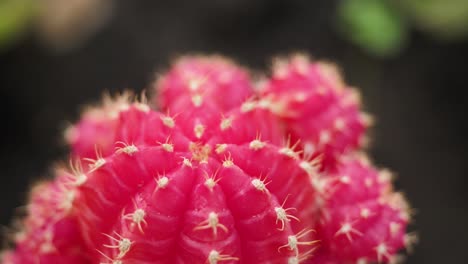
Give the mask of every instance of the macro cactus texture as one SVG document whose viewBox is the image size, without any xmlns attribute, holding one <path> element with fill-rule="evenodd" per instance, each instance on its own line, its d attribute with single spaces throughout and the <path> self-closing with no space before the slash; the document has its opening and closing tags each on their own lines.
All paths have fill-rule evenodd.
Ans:
<svg viewBox="0 0 468 264">
<path fill-rule="evenodd" d="M 248 71 L 219 56 L 189 56 L 180 58 L 169 71 L 158 79 L 154 86 L 157 96 L 148 100 L 144 96 L 136 101 L 128 92 L 115 98 L 106 97 L 101 105 L 87 109 L 79 122 L 66 131 L 66 138 L 71 147 L 70 165 L 56 169 L 55 179 L 39 183 L 32 191 L 26 217 L 20 220 L 20 228 L 14 236 L 15 247 L 4 252 L 2 258 L 4 264 L 41 264 L 64 263 L 72 264 L 219 263 L 301 263 L 334 264 L 395 263 L 400 260 L 398 253 L 414 241 L 414 237 L 405 233 L 410 219 L 410 209 L 402 195 L 392 190 L 391 174 L 372 165 L 362 150 L 366 130 L 372 119 L 361 111 L 358 93 L 344 83 L 335 67 L 328 63 L 311 61 L 304 54 L 275 60 L 271 76 L 252 81 Z"/>
</svg>

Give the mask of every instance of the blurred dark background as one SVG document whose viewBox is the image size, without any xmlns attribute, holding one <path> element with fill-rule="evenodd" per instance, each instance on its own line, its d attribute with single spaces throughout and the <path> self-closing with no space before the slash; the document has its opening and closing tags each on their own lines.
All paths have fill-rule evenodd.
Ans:
<svg viewBox="0 0 468 264">
<path fill-rule="evenodd" d="M 417 30 L 411 30 L 406 47 L 397 55 L 384 58 L 372 56 L 336 33 L 334 15 L 337 1 L 226 0 L 172 1 L 115 1 L 112 18 L 85 42 L 73 49 L 54 50 L 39 41 L 37 35 L 27 32 L 13 45 L 0 51 L 1 144 L 0 157 L 0 225 L 9 225 L 17 207 L 24 204 L 29 186 L 46 175 L 51 163 L 58 160 L 65 160 L 66 147 L 61 139 L 63 129 L 69 121 L 75 121 L 84 104 L 98 101 L 105 90 L 115 92 L 129 88 L 139 91 L 148 87 L 156 72 L 164 70 L 175 56 L 188 52 L 221 53 L 257 70 L 268 70 L 271 56 L 304 50 L 315 58 L 334 61 L 341 67 L 349 84 L 359 87 L 362 92 L 366 110 L 375 115 L 377 122 L 372 131 L 371 155 L 379 166 L 389 167 L 398 174 L 396 186 L 405 193 L 416 210 L 416 219 L 412 229 L 420 233 L 420 242 L 406 263 L 468 263 L 468 206 L 467 176 L 468 141 L 467 108 L 468 98 L 465 91 L 468 87 L 468 41 L 441 42 Z"/>
</svg>

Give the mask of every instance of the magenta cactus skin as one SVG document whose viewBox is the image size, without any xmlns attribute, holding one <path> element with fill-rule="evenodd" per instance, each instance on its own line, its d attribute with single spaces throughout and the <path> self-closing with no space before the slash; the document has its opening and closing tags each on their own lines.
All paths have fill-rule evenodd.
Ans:
<svg viewBox="0 0 468 264">
<path fill-rule="evenodd" d="M 316 185 L 323 186 L 322 191 L 324 193 L 325 201 L 321 211 L 322 217 L 317 229 L 319 236 L 325 245 L 317 251 L 317 257 L 322 255 L 332 263 L 365 263 L 394 261 L 399 250 L 405 246 L 409 246 L 411 235 L 405 235 L 406 227 L 410 219 L 408 206 L 400 193 L 393 192 L 390 180 L 390 173 L 386 170 L 378 171 L 372 167 L 367 158 L 360 154 L 353 157 L 348 157 L 342 160 L 335 171 L 328 177 L 319 179 Z M 324 263 L 323 260 L 316 263 Z"/>
<path fill-rule="evenodd" d="M 270 99 L 275 106 L 273 110 L 282 116 L 287 128 L 287 132 L 291 135 L 294 142 L 300 140 L 305 155 L 309 155 L 314 158 L 320 156 L 323 166 L 329 167 L 335 164 L 338 157 L 361 146 L 365 142 L 364 133 L 371 120 L 368 114 L 360 112 L 360 101 L 359 94 L 353 89 L 346 86 L 336 68 L 328 63 L 310 63 L 306 57 L 299 55 L 286 59 L 277 59 L 273 65 L 273 73 L 271 79 L 262 86 L 262 95 Z"/>
<path fill-rule="evenodd" d="M 83 243 L 76 219 L 71 215 L 72 203 L 75 193 L 69 188 L 67 183 L 72 175 L 62 170 L 57 170 L 55 181 L 43 182 L 38 184 L 33 188 L 28 206 L 28 216 L 23 223 L 24 229 L 15 235 L 16 251 L 6 253 L 3 257 L 3 263 L 86 263 L 87 259 L 81 252 Z"/>
<path fill-rule="evenodd" d="M 217 127 L 222 113 L 226 113 L 242 104 L 246 99 L 251 98 L 254 94 L 248 72 L 237 66 L 232 62 L 217 56 L 212 56 L 208 58 L 196 56 L 189 56 L 179 59 L 172 69 L 158 81 L 158 89 L 159 95 L 157 97 L 158 104 L 164 112 L 177 116 L 179 127 L 186 133 L 187 137 L 197 141 L 201 140 L 205 141 L 214 136 L 212 129 Z M 195 127 L 209 131 L 203 131 L 202 135 L 199 139 L 193 131 Z"/>
<path fill-rule="evenodd" d="M 102 106 L 88 109 L 76 125 L 67 130 L 66 137 L 71 146 L 72 167 L 57 170 L 55 180 L 39 184 L 32 192 L 27 217 L 21 221 L 23 229 L 15 235 L 15 248 L 3 253 L 3 263 L 48 263 L 120 264 L 153 263 L 320 263 L 326 264 L 394 262 L 399 251 L 413 240 L 405 233 L 410 219 L 409 208 L 402 196 L 394 191 L 386 170 L 379 171 L 359 152 L 368 119 L 360 112 L 356 92 L 346 87 L 332 66 L 296 55 L 274 66 L 272 79 L 253 86 L 247 71 L 218 56 L 193 56 L 180 59 L 170 71 L 159 79 L 156 85 L 159 96 L 154 100 L 160 111 L 152 110 L 145 101 L 131 102 L 128 93 L 115 99 L 107 98 Z"/>
</svg>

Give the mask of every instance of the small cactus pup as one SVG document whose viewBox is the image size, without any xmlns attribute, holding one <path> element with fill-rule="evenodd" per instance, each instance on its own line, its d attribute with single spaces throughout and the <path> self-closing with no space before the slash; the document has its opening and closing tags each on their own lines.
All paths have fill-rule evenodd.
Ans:
<svg viewBox="0 0 468 264">
<path fill-rule="evenodd" d="M 363 146 L 366 140 L 365 135 L 365 129 L 371 124 L 372 118 L 367 114 L 360 111 L 360 97 L 358 92 L 345 84 L 335 66 L 324 62 L 311 63 L 307 58 L 301 55 L 297 55 L 289 58 L 279 58 L 274 61 L 272 76 L 260 86 L 262 97 L 272 105 L 271 109 L 282 118 L 286 128 L 286 132 L 291 136 L 293 141 L 299 143 L 304 151 L 305 156 L 318 157 L 322 159 L 321 165 L 327 168 L 333 167 L 339 157 L 346 153 L 357 149 Z"/>
<path fill-rule="evenodd" d="M 219 56 L 190 56 L 179 59 L 154 85 L 156 97 L 137 100 L 127 93 L 114 98 L 106 97 L 101 106 L 89 108 L 78 122 L 66 130 L 66 139 L 70 145 L 70 166 L 56 169 L 55 179 L 40 183 L 32 191 L 25 218 L 19 220 L 20 227 L 13 240 L 14 247 L 3 252 L 2 264 L 43 264 L 66 263 L 75 264 L 216 263 L 304 263 L 331 264 L 396 263 L 403 248 L 410 245 L 415 237 L 406 233 L 410 218 L 410 209 L 402 195 L 393 190 L 388 170 L 378 170 L 363 153 L 362 141 L 370 119 L 361 110 L 356 90 L 347 87 L 332 64 L 311 61 L 301 54 L 277 61 L 268 80 L 252 82 L 248 71 Z"/>
</svg>

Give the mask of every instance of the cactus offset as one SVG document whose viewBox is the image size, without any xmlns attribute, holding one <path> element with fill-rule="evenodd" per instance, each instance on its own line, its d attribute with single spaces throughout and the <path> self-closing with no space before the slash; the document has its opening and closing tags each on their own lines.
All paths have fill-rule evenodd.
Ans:
<svg viewBox="0 0 468 264">
<path fill-rule="evenodd" d="M 261 89 L 263 97 L 271 103 L 274 112 L 281 117 L 286 126 L 287 131 L 295 141 L 300 140 L 305 155 L 313 158 L 319 156 L 322 160 L 321 166 L 329 167 L 335 164 L 338 157 L 361 146 L 364 142 L 364 134 L 366 126 L 372 121 L 368 114 L 360 112 L 359 106 L 360 102 L 359 95 L 354 89 L 346 87 L 335 67 L 329 64 L 320 62 L 311 64 L 305 56 L 297 55 L 289 59 L 278 59 L 274 62 L 272 78 L 263 85 Z"/>
<path fill-rule="evenodd" d="M 144 100 L 133 102 L 128 94 L 112 99 L 106 99 L 103 105 L 86 111 L 81 120 L 67 130 L 66 137 L 71 146 L 72 166 L 68 169 L 58 169 L 55 180 L 39 184 L 32 192 L 27 217 L 22 220 L 23 229 L 17 233 L 14 240 L 16 247 L 3 253 L 3 263 L 83 263 L 87 264 L 180 263 L 386 263 L 395 260 L 397 253 L 412 240 L 405 230 L 410 219 L 408 206 L 400 194 L 394 192 L 386 170 L 378 172 L 363 155 L 358 153 L 369 120 L 360 110 L 355 91 L 347 88 L 332 65 L 311 62 L 303 56 L 298 55 L 275 64 L 272 77 L 254 89 L 247 71 L 220 57 L 187 57 L 180 60 L 154 85 L 160 95 L 152 99 L 160 110 L 152 110 Z"/>
</svg>

